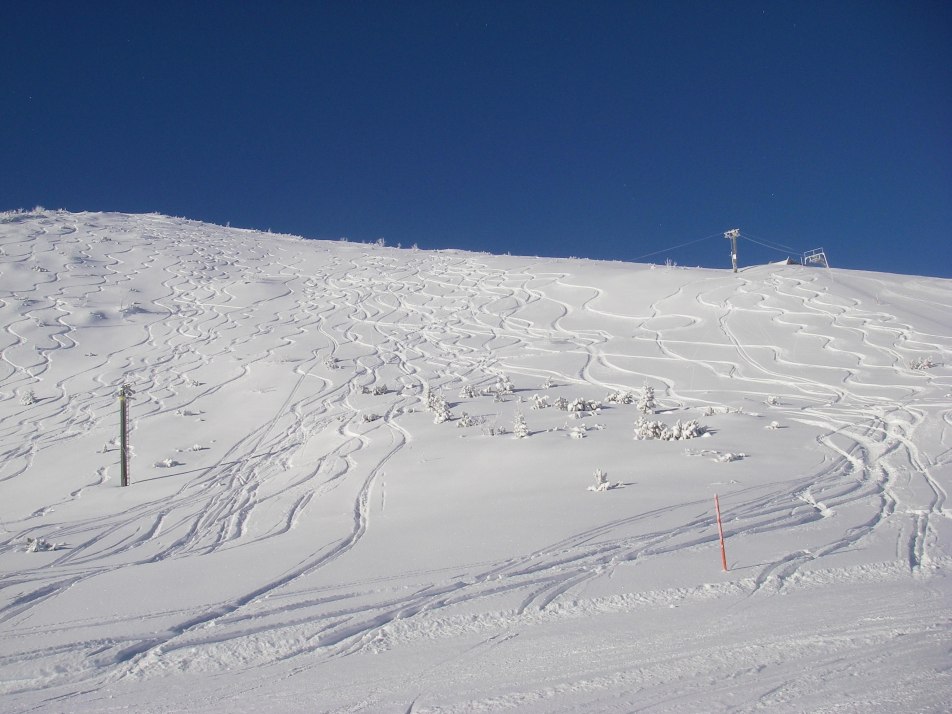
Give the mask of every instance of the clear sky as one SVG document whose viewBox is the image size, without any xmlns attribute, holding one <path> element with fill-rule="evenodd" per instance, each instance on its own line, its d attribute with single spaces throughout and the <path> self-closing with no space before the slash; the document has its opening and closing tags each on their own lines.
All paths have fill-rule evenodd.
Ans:
<svg viewBox="0 0 952 714">
<path fill-rule="evenodd" d="M 449 2 L 238 2 L 43 2 L 5 3 L 0 34 L 0 152 L 0 207 L 165 213 L 224 224 L 327 238 L 532 255 L 569 256 L 729 267 L 726 229 L 798 251 L 823 246 L 833 266 L 952 277 L 952 2 L 807 1 L 735 2 Z M 787 254 L 744 240 L 739 245 L 741 265 L 781 259 Z"/>
</svg>

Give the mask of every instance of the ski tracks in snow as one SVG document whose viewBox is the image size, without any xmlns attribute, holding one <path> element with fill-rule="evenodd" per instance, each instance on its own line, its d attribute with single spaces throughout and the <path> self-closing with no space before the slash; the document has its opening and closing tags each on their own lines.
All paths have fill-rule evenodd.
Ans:
<svg viewBox="0 0 952 714">
<path fill-rule="evenodd" d="M 0 619 L 18 642 L 27 641 L 30 617 L 125 568 L 186 565 L 239 552 L 255 558 L 263 544 L 279 539 L 282 557 L 164 612 L 149 614 L 154 623 L 117 637 L 110 617 L 46 625 L 51 644 L 10 649 L 0 667 L 25 657 L 47 675 L 3 685 L 10 691 L 136 677 L 194 662 L 196 652 L 223 667 L 290 661 L 302 669 L 346 656 L 469 633 L 487 635 L 461 660 L 510 641 L 519 627 L 690 599 L 766 594 L 812 580 L 823 559 L 890 530 L 897 557 L 913 575 L 944 556 L 939 535 L 950 516 L 945 486 L 952 458 L 952 406 L 928 373 L 908 366 L 919 355 L 952 362 L 952 338 L 927 331 L 862 295 L 834 298 L 825 277 L 809 270 L 759 270 L 707 279 L 697 291 L 675 286 L 651 305 L 627 307 L 602 286 L 585 284 L 569 273 L 450 252 L 400 255 L 365 245 L 307 251 L 296 240 L 259 241 L 253 236 L 155 216 L 143 224 L 112 216 L 76 223 L 54 215 L 5 234 L 3 303 L 15 316 L 0 332 L 0 387 L 7 402 L 32 389 L 38 401 L 0 419 L 0 483 L 21 483 L 25 474 L 41 473 L 39 493 L 56 493 L 54 452 L 65 439 L 79 450 L 106 454 L 77 464 L 88 470 L 56 501 L 36 495 L 30 513 L 3 516 L 10 535 L 0 546 L 10 553 L 56 513 L 56 537 L 69 545 L 3 582 Z M 354 556 L 384 506 L 384 471 L 415 442 L 406 416 L 420 410 L 424 391 L 488 385 L 508 374 L 612 390 L 656 385 L 666 406 L 757 404 L 779 417 L 820 428 L 824 464 L 778 488 L 735 488 L 726 500 L 725 529 L 728 540 L 824 525 L 808 549 L 788 549 L 755 570 L 713 586 L 584 598 L 587 586 L 618 571 L 717 542 L 708 503 L 680 504 L 677 527 L 652 528 L 652 510 L 610 521 L 500 562 L 414 575 L 430 581 L 416 589 L 358 580 L 334 588 L 321 580 L 323 571 Z M 133 452 L 137 500 L 120 512 L 85 515 L 77 503 L 94 501 L 99 487 L 115 485 L 113 425 L 116 386 L 133 381 L 132 434 L 158 428 L 169 434 L 166 452 Z M 782 349 L 790 333 L 830 355 L 821 365 L 802 360 L 808 349 Z M 225 443 L 211 426 L 208 421 L 225 418 L 236 424 Z M 612 331 L 589 326 L 593 315 L 615 327 Z M 69 659 L 69 652 L 95 653 L 87 663 Z"/>
</svg>

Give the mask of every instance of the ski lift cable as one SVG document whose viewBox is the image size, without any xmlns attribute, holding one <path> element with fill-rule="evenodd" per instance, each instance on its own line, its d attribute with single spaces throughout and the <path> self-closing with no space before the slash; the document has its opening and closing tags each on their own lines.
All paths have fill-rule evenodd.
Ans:
<svg viewBox="0 0 952 714">
<path fill-rule="evenodd" d="M 668 247 L 664 249 L 656 251 L 630 259 L 632 262 L 636 262 L 642 259 L 663 253 L 669 251 L 678 249 L 717 237 L 721 237 L 722 233 L 718 233 L 678 245 Z"/>
<path fill-rule="evenodd" d="M 745 238 L 749 242 L 757 244 L 780 253 L 784 253 L 790 255 L 791 251 L 785 249 L 781 249 L 749 238 L 750 237 L 741 236 L 741 238 Z"/>
<path fill-rule="evenodd" d="M 785 251 L 797 254 L 801 252 L 794 248 L 775 242 L 762 242 L 767 240 L 765 239 L 757 239 L 747 234 L 741 234 L 741 237 L 749 241 L 783 252 Z"/>
</svg>

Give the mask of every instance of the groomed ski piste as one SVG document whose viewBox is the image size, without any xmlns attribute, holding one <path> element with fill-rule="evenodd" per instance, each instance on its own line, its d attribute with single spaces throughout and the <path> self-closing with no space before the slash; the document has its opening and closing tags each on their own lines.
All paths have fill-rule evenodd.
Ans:
<svg viewBox="0 0 952 714">
<path fill-rule="evenodd" d="M 161 216 L 37 211 L 0 213 L 0 699 L 4 712 L 752 712 L 946 712 L 952 700 L 952 280 L 785 264 L 722 270 L 412 249 L 274 235 Z M 120 486 L 119 388 L 128 384 L 128 487 Z M 719 498 L 728 571 L 722 569 L 714 497 Z"/>
</svg>

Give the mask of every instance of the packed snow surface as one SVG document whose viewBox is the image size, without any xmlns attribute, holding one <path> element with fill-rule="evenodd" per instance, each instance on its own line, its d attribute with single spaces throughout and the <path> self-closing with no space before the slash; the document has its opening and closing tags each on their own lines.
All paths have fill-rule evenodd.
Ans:
<svg viewBox="0 0 952 714">
<path fill-rule="evenodd" d="M 37 211 L 0 214 L 0 693 L 4 712 L 549 712 L 946 711 L 952 701 L 952 503 L 952 280 L 783 265 L 714 270 L 404 249 L 273 235 L 156 216 Z M 134 392 L 127 398 L 129 487 L 120 486 L 120 388 Z M 714 495 L 720 500 L 728 570 L 722 571 Z"/>
</svg>

